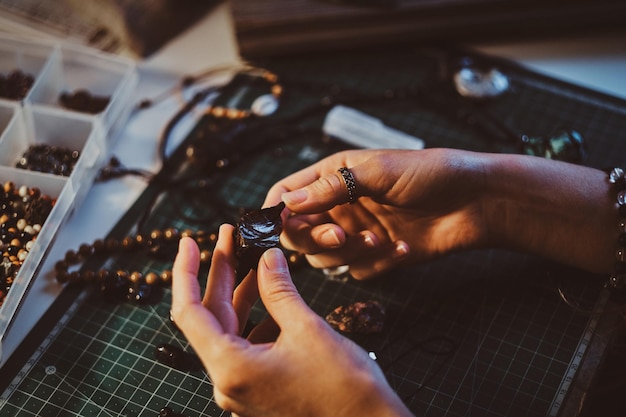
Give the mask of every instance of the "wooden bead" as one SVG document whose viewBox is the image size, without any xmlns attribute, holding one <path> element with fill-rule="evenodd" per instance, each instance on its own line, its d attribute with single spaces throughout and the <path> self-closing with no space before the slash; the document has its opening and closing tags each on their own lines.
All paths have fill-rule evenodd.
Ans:
<svg viewBox="0 0 626 417">
<path fill-rule="evenodd" d="M 130 274 L 128 278 L 131 283 L 139 283 L 143 278 L 143 274 L 140 272 L 135 271 Z"/>
<path fill-rule="evenodd" d="M 72 250 L 68 250 L 65 255 L 65 261 L 69 264 L 71 265 L 77 263 L 79 260 L 78 254 L 76 252 Z"/>
<path fill-rule="evenodd" d="M 159 281 L 159 277 L 156 273 L 152 272 L 148 272 L 145 276 L 145 280 L 146 284 L 150 285 L 154 285 L 158 283 Z"/>
<path fill-rule="evenodd" d="M 170 285 L 172 281 L 172 273 L 170 270 L 166 270 L 161 273 L 160 278 L 163 285 Z"/>
<path fill-rule="evenodd" d="M 200 262 L 207 263 L 205 262 L 210 262 L 212 257 L 212 251 L 205 249 L 200 251 Z"/>
</svg>

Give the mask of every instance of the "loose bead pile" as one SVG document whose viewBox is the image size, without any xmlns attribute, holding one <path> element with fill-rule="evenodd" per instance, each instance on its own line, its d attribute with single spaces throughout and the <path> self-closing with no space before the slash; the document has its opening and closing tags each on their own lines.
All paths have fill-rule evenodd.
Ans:
<svg viewBox="0 0 626 417">
<path fill-rule="evenodd" d="M 15 165 L 17 168 L 63 176 L 69 176 L 74 168 L 80 156 L 80 152 L 66 147 L 47 145 L 49 144 L 34 144 L 29 147 Z"/>
<path fill-rule="evenodd" d="M 0 97 L 12 100 L 20 100 L 25 97 L 32 86 L 34 82 L 34 78 L 32 75 L 25 73 L 20 70 L 15 70 L 6 75 L 0 74 Z"/>
<path fill-rule="evenodd" d="M 0 251 L 2 255 L 0 266 L 0 307 L 4 301 L 22 265 L 35 242 L 43 224 L 54 206 L 56 200 L 44 194 L 37 188 L 24 186 L 16 187 L 13 182 L 8 181 L 4 183 L 0 193 Z"/>
<path fill-rule="evenodd" d="M 69 92 L 64 92 L 59 96 L 59 101 L 62 106 L 68 109 L 91 114 L 98 114 L 105 110 L 109 103 L 110 99 L 109 97 L 95 95 L 84 89 L 79 89 L 71 93 Z"/>
</svg>

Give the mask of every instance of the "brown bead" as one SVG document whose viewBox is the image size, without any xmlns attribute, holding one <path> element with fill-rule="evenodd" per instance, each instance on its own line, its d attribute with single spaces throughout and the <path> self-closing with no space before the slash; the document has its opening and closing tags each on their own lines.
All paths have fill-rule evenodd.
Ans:
<svg viewBox="0 0 626 417">
<path fill-rule="evenodd" d="M 89 257 L 93 255 L 94 253 L 94 247 L 91 245 L 84 243 L 79 246 L 78 254 L 84 259 Z"/>
<path fill-rule="evenodd" d="M 87 270 L 82 272 L 82 279 L 85 283 L 92 284 L 96 282 L 97 281 L 97 277 L 95 272 L 91 270 Z"/>
<path fill-rule="evenodd" d="M 161 240 L 163 236 L 163 233 L 159 230 L 154 229 L 150 234 L 150 238 L 153 242 L 154 244 L 158 244 Z"/>
<path fill-rule="evenodd" d="M 123 270 L 118 270 L 117 269 L 116 274 L 120 279 L 124 279 L 125 280 L 129 278 L 129 274 L 127 271 Z"/>
<path fill-rule="evenodd" d="M 82 278 L 80 272 L 78 271 L 74 271 L 69 274 L 69 282 L 72 283 L 80 283 L 82 282 Z"/>
<path fill-rule="evenodd" d="M 69 268 L 69 264 L 64 260 L 63 260 L 56 262 L 56 263 L 54 267 L 56 272 L 58 273 L 63 272 L 67 272 Z"/>
<path fill-rule="evenodd" d="M 97 274 L 97 278 L 99 282 L 103 282 L 108 279 L 111 275 L 111 272 L 108 270 L 104 269 L 100 269 Z"/>
<path fill-rule="evenodd" d="M 79 260 L 78 254 L 76 252 L 72 250 L 68 250 L 65 255 L 65 258 L 64 258 L 67 263 L 71 265 L 77 263 Z"/>
<path fill-rule="evenodd" d="M 135 271 L 131 273 L 128 278 L 131 283 L 138 283 L 142 280 L 143 276 L 143 275 L 141 272 Z"/>
<path fill-rule="evenodd" d="M 65 283 L 69 281 L 70 275 L 68 271 L 66 270 L 64 271 L 57 271 L 56 274 L 56 278 L 59 283 Z"/>
<path fill-rule="evenodd" d="M 161 283 L 162 281 L 163 285 L 170 285 L 172 281 L 172 272 L 169 270 L 164 270 L 160 275 Z"/>
<path fill-rule="evenodd" d="M 210 262 L 212 257 L 212 251 L 208 250 L 209 249 L 205 249 L 200 251 L 200 262 L 207 263 L 205 262 Z"/>
<path fill-rule="evenodd" d="M 120 248 L 120 243 L 118 240 L 111 238 L 109 238 L 105 240 L 105 246 L 108 252 L 109 251 L 114 251 Z"/>
<path fill-rule="evenodd" d="M 145 276 L 145 280 L 146 284 L 151 285 L 157 284 L 159 280 L 159 277 L 156 273 L 152 272 L 148 272 Z"/>
<path fill-rule="evenodd" d="M 186 237 L 195 238 L 195 233 L 194 231 L 190 229 L 186 229 L 181 233 L 181 237 Z"/>
<path fill-rule="evenodd" d="M 147 242 L 145 238 L 142 234 L 137 234 L 134 239 L 135 240 L 135 244 L 139 247 L 144 246 Z"/>
<path fill-rule="evenodd" d="M 120 247 L 121 245 L 122 250 L 131 250 L 135 248 L 135 242 L 136 242 L 134 237 L 126 237 L 122 239 L 121 243 Z"/>
<path fill-rule="evenodd" d="M 104 252 L 106 247 L 105 241 L 101 239 L 98 239 L 93 242 L 92 246 L 94 254 L 98 254 Z"/>
<path fill-rule="evenodd" d="M 271 87 L 271 91 L 272 95 L 278 98 L 282 95 L 282 92 L 283 90 L 281 85 L 276 84 Z"/>
<path fill-rule="evenodd" d="M 13 246 L 20 248 L 22 247 L 22 243 L 20 239 L 15 238 L 10 241 L 10 245 Z"/>
<path fill-rule="evenodd" d="M 178 240 L 180 237 L 180 232 L 175 228 L 169 228 L 164 231 L 164 235 L 165 239 L 169 242 Z"/>
</svg>

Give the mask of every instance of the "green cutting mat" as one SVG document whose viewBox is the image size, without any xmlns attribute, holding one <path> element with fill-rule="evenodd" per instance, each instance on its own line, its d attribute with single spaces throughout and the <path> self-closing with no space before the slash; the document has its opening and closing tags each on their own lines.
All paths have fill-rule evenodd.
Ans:
<svg viewBox="0 0 626 417">
<path fill-rule="evenodd" d="M 322 316 L 339 305 L 358 300 L 377 299 L 388 308 L 388 320 L 383 333 L 353 339 L 375 356 L 391 385 L 417 416 L 557 416 L 595 323 L 595 317 L 576 313 L 557 297 L 559 287 L 586 310 L 603 301 L 601 289 L 587 274 L 538 259 L 504 251 L 488 250 L 454 255 L 431 263 L 394 271 L 374 281 L 345 283 L 327 280 L 320 272 L 306 267 L 294 269 L 294 281 L 311 307 Z M 40 347 L 34 352 L 23 349 L 12 360 L 17 372 L 0 398 L 0 416 L 156 416 L 165 405 L 188 417 L 224 415 L 212 398 L 212 384 L 202 371 L 184 373 L 154 361 L 155 344 L 170 343 L 191 351 L 186 339 L 169 323 L 170 292 L 166 289 L 160 302 L 153 305 L 113 304 L 103 301 L 99 294 L 68 287 L 26 342 Z M 279 136 L 285 138 L 246 158 L 245 162 L 222 174 L 208 177 L 210 187 L 184 192 L 180 186 L 169 192 L 152 210 L 141 230 L 170 227 L 214 230 L 222 221 L 232 221 L 238 214 L 223 207 L 259 207 L 269 186 L 285 175 L 343 147 L 338 142 L 323 140 L 318 131 L 323 112 L 299 121 L 301 129 L 284 129 L 264 141 Z M 618 139 L 626 130 L 626 103 L 541 76 L 509 63 L 485 58 L 487 64 L 495 64 L 510 77 L 512 88 L 505 96 L 479 106 L 518 133 L 546 135 L 560 127 L 574 128 L 583 134 L 589 144 L 589 166 L 623 165 L 626 142 Z M 393 87 L 417 87 L 428 83 L 439 69 L 437 62 L 445 50 L 419 50 L 358 52 L 276 58 L 261 64 L 287 77 L 280 113 L 268 121 L 279 126 L 283 118 L 320 101 L 324 89 L 310 86 L 316 82 L 332 83 L 375 95 Z M 483 131 L 448 112 L 434 111 L 430 102 L 416 97 L 403 102 L 355 102 L 350 104 L 383 118 L 387 124 L 424 139 L 427 147 L 443 146 L 498 152 L 517 152 L 516 144 L 496 138 L 487 139 Z M 200 165 L 189 164 L 184 158 L 186 146 L 211 147 L 220 141 L 208 130 L 206 120 L 201 121 L 174 157 L 174 163 L 164 175 L 204 172 L 219 155 L 209 153 Z M 170 266 L 172 254 L 164 259 L 138 254 L 122 259 L 106 260 L 106 267 L 159 271 Z M 154 184 L 146 191 L 110 234 L 118 238 L 135 232 L 135 224 L 157 192 Z M 251 322 L 259 322 L 265 314 L 258 305 L 252 312 Z"/>
</svg>

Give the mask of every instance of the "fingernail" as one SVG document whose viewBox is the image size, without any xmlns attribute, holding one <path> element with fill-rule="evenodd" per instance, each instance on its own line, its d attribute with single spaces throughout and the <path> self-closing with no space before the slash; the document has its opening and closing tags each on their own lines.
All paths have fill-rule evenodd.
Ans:
<svg viewBox="0 0 626 417">
<path fill-rule="evenodd" d="M 341 242 L 334 229 L 330 228 L 323 232 L 320 236 L 320 241 L 323 245 L 331 248 L 335 248 L 341 246 Z"/>
<path fill-rule="evenodd" d="M 299 204 L 303 202 L 307 199 L 308 195 L 307 190 L 303 189 L 299 189 L 290 192 L 282 193 L 282 199 L 286 204 L 290 205 L 294 205 Z"/>
<path fill-rule="evenodd" d="M 285 257 L 281 250 L 277 248 L 271 248 L 263 253 L 262 258 L 266 268 L 273 271 L 282 272 L 288 271 L 288 265 Z"/>
<path fill-rule="evenodd" d="M 409 247 L 406 243 L 402 241 L 397 241 L 396 244 L 395 250 L 393 254 L 394 259 L 395 258 L 401 258 L 405 256 L 409 253 Z"/>
<path fill-rule="evenodd" d="M 377 245 L 377 241 L 372 233 L 367 232 L 363 232 L 363 241 L 366 246 L 370 248 L 375 248 Z"/>
</svg>

